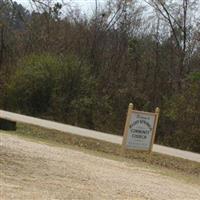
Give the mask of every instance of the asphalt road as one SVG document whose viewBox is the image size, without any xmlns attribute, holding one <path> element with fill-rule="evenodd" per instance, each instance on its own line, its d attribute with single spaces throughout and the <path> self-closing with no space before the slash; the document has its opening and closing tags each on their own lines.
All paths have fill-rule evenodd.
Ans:
<svg viewBox="0 0 200 200">
<path fill-rule="evenodd" d="M 122 144 L 122 136 L 119 136 L 108 134 L 101 132 L 90 130 L 69 125 L 64 124 L 51 121 L 32 117 L 19 114 L 13 113 L 6 111 L 0 110 L 0 118 L 7 119 L 13 121 L 29 124 L 39 126 L 44 128 L 56 130 L 71 134 L 97 139 L 116 144 Z M 163 154 L 181 158 L 193 161 L 200 162 L 200 154 L 181 150 L 164 146 L 154 144 L 153 147 L 153 152 L 155 152 Z"/>
</svg>

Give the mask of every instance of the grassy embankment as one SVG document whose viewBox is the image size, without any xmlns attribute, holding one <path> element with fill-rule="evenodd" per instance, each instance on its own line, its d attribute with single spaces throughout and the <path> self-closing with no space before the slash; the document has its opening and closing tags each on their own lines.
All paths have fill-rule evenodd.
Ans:
<svg viewBox="0 0 200 200">
<path fill-rule="evenodd" d="M 84 137 L 76 136 L 64 133 L 58 131 L 45 129 L 40 127 L 22 124 L 17 124 L 17 131 L 9 132 L 10 133 L 16 135 L 25 137 L 33 140 L 47 143 L 49 145 L 54 145 L 63 147 L 67 145 L 67 147 L 73 146 L 74 147 L 80 147 L 84 150 L 91 150 L 96 153 L 100 155 L 104 154 L 104 156 L 112 156 L 112 159 L 122 159 L 125 157 L 131 160 L 141 161 L 155 167 L 160 167 L 182 173 L 188 175 L 195 175 L 197 178 L 200 177 L 200 163 L 190 161 L 182 159 L 156 153 L 152 153 L 151 159 L 148 154 L 129 151 L 125 152 L 122 157 L 121 153 L 121 149 L 120 145 L 113 144 L 106 142 Z"/>
</svg>

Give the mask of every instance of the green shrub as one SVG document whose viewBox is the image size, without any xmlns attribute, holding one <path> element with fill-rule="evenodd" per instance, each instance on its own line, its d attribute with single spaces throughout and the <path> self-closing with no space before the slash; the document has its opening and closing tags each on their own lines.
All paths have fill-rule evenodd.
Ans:
<svg viewBox="0 0 200 200">
<path fill-rule="evenodd" d="M 163 114 L 162 128 L 166 133 L 163 139 L 163 143 L 176 147 L 184 149 L 193 151 L 200 152 L 200 102 L 200 73 L 192 73 L 185 82 L 185 86 L 183 92 L 175 95 L 171 98 L 167 100 L 165 106 Z"/>
<path fill-rule="evenodd" d="M 47 111 L 49 106 L 52 92 L 52 88 L 54 87 L 54 74 L 59 65 L 59 61 L 54 57 L 47 55 L 42 55 L 40 56 L 34 55 L 28 57 L 18 64 L 19 66 L 15 74 L 11 78 L 8 84 L 8 101 L 11 108 L 15 110 L 19 110 L 24 113 L 31 114 L 39 114 L 43 113 Z"/>
<path fill-rule="evenodd" d="M 70 123 L 83 124 L 90 118 L 89 114 L 93 103 L 93 93 L 95 85 L 94 81 L 89 75 L 89 67 L 84 62 L 80 62 L 76 56 L 68 56 L 64 58 L 48 55 L 32 55 L 20 62 L 17 70 L 8 83 L 8 92 L 7 99 L 12 110 L 32 115 L 42 116 L 47 116 L 56 120 L 62 121 L 66 121 Z M 90 123 L 92 123 L 92 119 L 90 119 Z"/>
</svg>

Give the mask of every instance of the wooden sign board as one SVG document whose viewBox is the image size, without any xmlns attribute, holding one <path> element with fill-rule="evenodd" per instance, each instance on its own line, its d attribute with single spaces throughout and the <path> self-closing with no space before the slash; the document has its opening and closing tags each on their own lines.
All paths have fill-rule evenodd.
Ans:
<svg viewBox="0 0 200 200">
<path fill-rule="evenodd" d="M 124 133 L 123 144 L 123 148 L 127 149 L 131 149 L 141 151 L 146 151 L 151 152 L 152 150 L 153 145 L 155 137 L 157 125 L 159 114 L 159 108 L 157 108 L 155 113 L 144 112 L 140 111 L 133 110 L 133 106 L 131 103 L 129 106 L 127 118 Z"/>
</svg>

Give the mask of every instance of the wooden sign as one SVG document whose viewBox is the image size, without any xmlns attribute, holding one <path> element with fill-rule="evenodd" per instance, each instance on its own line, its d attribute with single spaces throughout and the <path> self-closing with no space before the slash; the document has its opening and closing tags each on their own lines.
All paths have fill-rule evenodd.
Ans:
<svg viewBox="0 0 200 200">
<path fill-rule="evenodd" d="M 155 137 L 158 120 L 160 109 L 156 107 L 155 113 L 145 112 L 134 110 L 133 109 L 133 104 L 129 104 L 128 112 L 127 117 L 124 133 L 123 143 L 122 144 L 123 148 L 128 149 L 130 149 L 142 151 L 146 151 L 151 152 L 152 150 L 153 145 Z"/>
</svg>

